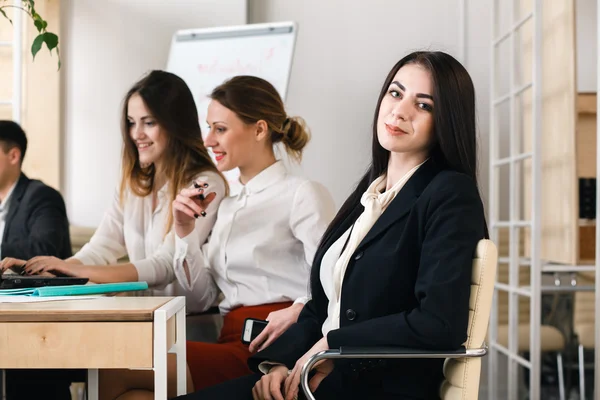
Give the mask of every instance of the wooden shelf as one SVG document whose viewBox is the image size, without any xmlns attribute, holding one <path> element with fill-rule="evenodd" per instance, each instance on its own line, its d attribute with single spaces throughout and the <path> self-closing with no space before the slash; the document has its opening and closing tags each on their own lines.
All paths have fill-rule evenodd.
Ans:
<svg viewBox="0 0 600 400">
<path fill-rule="evenodd" d="M 596 93 L 579 93 L 577 99 L 577 114 L 597 114 L 597 98 Z"/>
<path fill-rule="evenodd" d="M 540 219 L 541 231 L 535 233 L 541 235 L 540 259 L 551 262 L 576 266 L 581 259 L 590 259 L 590 245 L 593 241 L 588 232 L 595 231 L 594 225 L 579 227 L 579 177 L 594 178 L 596 169 L 595 94 L 591 93 L 578 94 L 576 83 L 575 24 L 575 0 L 564 0 L 559 2 L 544 2 L 542 53 L 542 81 L 541 140 L 541 155 L 542 172 L 541 193 L 542 203 Z M 520 46 L 523 50 L 522 75 L 530 72 L 533 52 L 533 33 L 530 28 L 520 34 Z M 523 103 L 523 131 L 526 149 L 531 148 L 532 137 L 526 137 L 534 125 L 532 101 Z M 531 204 L 533 182 L 530 167 L 523 168 L 523 204 Z M 525 254 L 529 253 L 531 232 L 525 231 L 526 238 Z M 525 219 L 531 219 L 531 207 L 525 207 Z M 556 54 L 562 54 L 557 59 Z"/>
<path fill-rule="evenodd" d="M 576 152 L 575 156 L 577 163 L 577 178 L 596 178 L 596 146 L 597 142 L 596 137 L 596 93 L 579 93 L 577 96 L 577 112 L 576 135 Z"/>
</svg>

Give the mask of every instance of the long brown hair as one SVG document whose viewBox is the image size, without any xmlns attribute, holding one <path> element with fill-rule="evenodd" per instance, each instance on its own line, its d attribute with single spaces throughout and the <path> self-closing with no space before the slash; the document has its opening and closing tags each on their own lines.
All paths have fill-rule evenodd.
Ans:
<svg viewBox="0 0 600 400">
<path fill-rule="evenodd" d="M 267 123 L 272 144 L 282 142 L 288 154 L 299 162 L 301 159 L 302 151 L 310 139 L 310 133 L 304 120 L 300 117 L 289 117 L 285 110 L 283 102 L 279 94 L 272 84 L 261 78 L 253 76 L 235 76 L 214 89 L 209 97 L 235 113 L 245 124 L 252 124 L 262 120 Z"/>
<path fill-rule="evenodd" d="M 122 175 L 120 189 L 120 198 L 123 202 L 127 189 L 137 196 L 144 197 L 150 195 L 155 188 L 156 168 L 154 164 L 147 166 L 140 165 L 138 150 L 130 135 L 128 116 L 128 101 L 134 94 L 138 94 L 158 124 L 167 134 L 167 147 L 163 154 L 162 168 L 169 185 L 169 210 L 165 234 L 170 230 L 173 222 L 172 211 L 172 202 L 182 188 L 187 187 L 201 172 L 210 171 L 218 173 L 226 184 L 225 180 L 212 161 L 202 139 L 197 108 L 190 90 L 186 83 L 177 75 L 164 71 L 154 70 L 133 85 L 124 98 L 122 109 L 121 126 L 123 140 L 122 165 Z"/>
</svg>

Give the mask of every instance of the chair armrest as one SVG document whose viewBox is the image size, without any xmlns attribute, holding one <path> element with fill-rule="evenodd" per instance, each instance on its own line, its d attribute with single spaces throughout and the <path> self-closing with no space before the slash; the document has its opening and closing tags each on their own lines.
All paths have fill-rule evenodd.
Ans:
<svg viewBox="0 0 600 400">
<path fill-rule="evenodd" d="M 482 357 L 486 355 L 488 347 L 484 344 L 481 348 L 471 349 L 462 348 L 457 350 L 449 351 L 426 350 L 397 347 L 343 347 L 338 349 L 322 351 L 312 356 L 304 365 L 301 372 L 301 386 L 304 393 L 308 400 L 316 400 L 309 389 L 308 380 L 309 373 L 317 362 L 328 359 L 352 359 L 361 358 L 394 359 L 451 358 L 461 358 Z"/>
<path fill-rule="evenodd" d="M 486 347 L 478 349 L 468 349 L 462 348 L 450 351 L 428 350 L 397 347 L 341 347 L 339 350 L 339 356 L 334 358 L 389 358 L 393 359 L 410 358 L 452 358 L 475 357 L 482 357 L 488 352 Z"/>
</svg>

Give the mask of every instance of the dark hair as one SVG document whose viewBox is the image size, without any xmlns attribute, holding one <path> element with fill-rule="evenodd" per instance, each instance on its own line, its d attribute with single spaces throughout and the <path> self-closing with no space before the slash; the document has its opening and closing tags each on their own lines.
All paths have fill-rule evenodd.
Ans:
<svg viewBox="0 0 600 400">
<path fill-rule="evenodd" d="M 453 57 L 443 52 L 420 51 L 409 54 L 396 63 L 389 73 L 381 89 L 374 114 L 372 129 L 372 162 L 365 175 L 361 178 L 352 194 L 346 200 L 325 232 L 316 253 L 321 254 L 324 246 L 340 223 L 350 216 L 355 221 L 363 210 L 360 201 L 362 195 L 373 181 L 386 172 L 390 155 L 389 151 L 382 147 L 378 140 L 377 125 L 380 106 L 397 72 L 406 64 L 416 64 L 430 72 L 433 84 L 434 116 L 433 128 L 435 140 L 429 154 L 430 160 L 440 167 L 466 174 L 477 184 L 477 146 L 475 96 L 474 85 L 466 69 Z M 311 287 L 313 294 L 319 282 L 318 266 L 313 265 L 311 276 Z"/>
<path fill-rule="evenodd" d="M 154 70 L 135 84 L 127 93 L 123 101 L 121 121 L 121 129 L 124 144 L 122 158 L 122 175 L 120 191 L 121 202 L 128 187 L 136 195 L 142 197 L 149 195 L 153 191 L 156 169 L 154 165 L 146 166 L 140 165 L 138 150 L 130 135 L 128 116 L 128 101 L 135 94 L 139 95 L 157 123 L 167 134 L 167 147 L 163 156 L 165 161 L 161 164 L 169 183 L 170 196 L 169 207 L 181 189 L 189 185 L 202 171 L 212 171 L 222 176 L 212 161 L 202 139 L 197 108 L 192 94 L 186 83 L 177 75 L 164 71 Z M 172 214 L 169 210 L 166 231 L 170 230 L 172 222 Z"/>
<path fill-rule="evenodd" d="M 0 143 L 4 151 L 7 152 L 12 148 L 17 147 L 20 151 L 21 155 L 20 160 L 21 164 L 22 164 L 27 148 L 27 139 L 26 135 L 24 131 L 19 124 L 13 121 L 7 120 L 0 120 Z"/>
<path fill-rule="evenodd" d="M 311 138 L 305 122 L 301 117 L 287 117 L 283 102 L 279 94 L 272 84 L 261 78 L 253 76 L 236 76 L 226 81 L 214 89 L 209 97 L 235 113 L 245 124 L 252 124 L 262 120 L 267 123 L 272 143 L 282 142 L 288 154 L 297 160 L 301 159 L 302 151 Z"/>
</svg>

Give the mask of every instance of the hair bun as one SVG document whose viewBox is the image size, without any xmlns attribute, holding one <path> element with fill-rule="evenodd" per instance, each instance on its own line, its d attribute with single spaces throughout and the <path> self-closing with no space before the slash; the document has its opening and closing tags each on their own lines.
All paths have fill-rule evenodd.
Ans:
<svg viewBox="0 0 600 400">
<path fill-rule="evenodd" d="M 293 120 L 290 118 L 288 117 L 287 116 L 282 125 L 282 132 L 284 136 L 288 134 L 290 130 L 292 123 Z"/>
<path fill-rule="evenodd" d="M 310 139 L 310 133 L 304 120 L 299 117 L 287 117 L 284 122 L 282 128 L 283 138 L 282 136 L 282 141 L 291 154 L 299 161 L 301 158 L 302 151 L 309 141 Z"/>
</svg>

